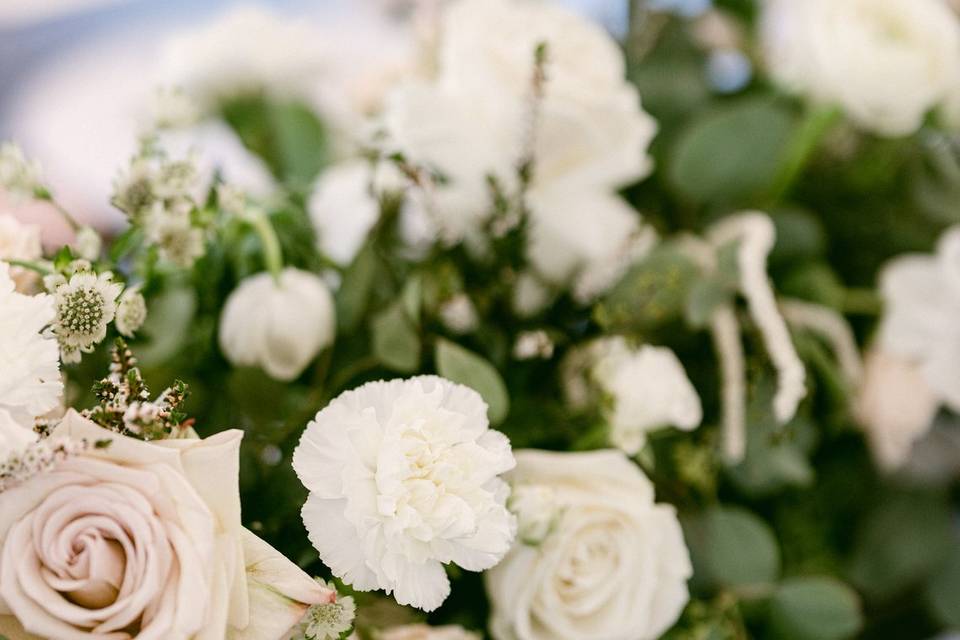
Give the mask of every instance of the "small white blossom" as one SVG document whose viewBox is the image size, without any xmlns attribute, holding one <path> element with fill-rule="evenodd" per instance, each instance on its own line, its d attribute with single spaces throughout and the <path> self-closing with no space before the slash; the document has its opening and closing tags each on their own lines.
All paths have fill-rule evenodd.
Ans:
<svg viewBox="0 0 960 640">
<path fill-rule="evenodd" d="M 483 571 L 495 565 L 509 549 L 515 534 L 515 519 L 505 506 L 510 489 L 499 476 L 515 466 L 508 439 L 501 433 L 488 428 L 487 405 L 476 391 L 437 376 L 423 376 L 410 379 L 372 382 L 336 397 L 307 427 L 293 456 L 293 467 L 310 494 L 301 513 L 311 541 L 333 573 L 359 591 L 382 589 L 393 594 L 398 603 L 430 611 L 437 609 L 450 593 L 450 584 L 443 565 L 451 562 L 469 571 Z"/>
<path fill-rule="evenodd" d="M 451 331 L 458 334 L 466 334 L 475 330 L 479 323 L 476 309 L 469 296 L 463 293 L 457 293 L 441 305 L 439 312 L 441 321 Z"/>
<path fill-rule="evenodd" d="M 114 283 L 110 271 L 99 274 L 86 270 L 78 270 L 69 279 L 62 282 L 52 291 L 55 303 L 56 313 L 53 329 L 61 348 L 61 357 L 64 362 L 79 362 L 81 353 L 90 353 L 94 346 L 105 338 L 108 324 L 114 319 L 117 299 L 120 295 L 123 288 L 121 284 Z"/>
<path fill-rule="evenodd" d="M 4 456 L 0 457 L 0 492 L 8 490 L 25 482 L 37 474 L 42 473 L 53 468 L 57 463 L 86 450 L 89 446 L 87 442 L 74 440 L 66 437 L 52 437 L 36 441 L 27 442 L 13 450 L 5 452 Z"/>
<path fill-rule="evenodd" d="M 356 606 L 353 597 L 337 595 L 332 601 L 313 605 L 308 610 L 292 636 L 291 640 L 338 640 L 345 633 L 351 629 L 356 613 Z M 321 581 L 324 587 L 335 592 L 335 584 Z"/>
<path fill-rule="evenodd" d="M 100 235 L 96 230 L 89 226 L 82 226 L 76 233 L 76 237 L 72 245 L 77 255 L 84 259 L 92 262 L 99 259 L 102 247 L 102 239 Z"/>
<path fill-rule="evenodd" d="M 514 358 L 521 360 L 526 360 L 536 358 L 548 359 L 552 357 L 554 350 L 554 344 L 552 340 L 546 332 L 541 330 L 523 332 L 517 336 L 513 351 Z"/>
<path fill-rule="evenodd" d="M 533 546 L 541 544 L 554 529 L 562 514 L 562 510 L 553 488 L 540 485 L 527 485 L 521 484 L 513 488 L 507 507 L 517 516 L 518 528 L 517 539 L 525 544 Z"/>
<path fill-rule="evenodd" d="M 151 126 L 155 129 L 173 129 L 187 127 L 197 122 L 200 118 L 200 109 L 197 103 L 180 88 L 159 88 L 154 95 L 152 107 L 152 121 Z"/>
<path fill-rule="evenodd" d="M 269 273 L 259 273 L 244 280 L 229 296 L 221 313 L 219 333 L 220 346 L 226 358 L 235 366 L 258 366 L 275 379 L 289 381 L 298 377 L 318 353 L 333 342 L 336 328 L 335 306 L 329 288 L 321 278 L 312 273 L 292 268 L 285 268 L 277 280 Z"/>
<path fill-rule="evenodd" d="M 193 225 L 188 207 L 169 209 L 160 201 L 156 201 L 145 221 L 146 238 L 158 247 L 160 258 L 180 268 L 190 268 L 205 252 L 206 235 L 203 229 Z"/>
<path fill-rule="evenodd" d="M 0 147 L 0 187 L 19 199 L 30 199 L 39 191 L 43 189 L 42 172 L 38 163 L 27 158 L 20 147 L 11 143 L 2 143 Z"/>
<path fill-rule="evenodd" d="M 115 322 L 117 330 L 126 337 L 132 337 L 140 328 L 146 320 L 147 312 L 146 304 L 143 296 L 137 288 L 127 288 L 120 297 L 117 307 Z"/>
<path fill-rule="evenodd" d="M 2 214 L 0 218 L 0 260 L 36 261 L 42 258 L 41 231 L 39 226 L 22 223 L 12 215 Z M 39 279 L 38 274 L 32 270 L 15 266 L 11 266 L 9 271 L 18 291 L 27 292 Z"/>
<path fill-rule="evenodd" d="M 515 313 L 522 318 L 530 317 L 542 311 L 551 301 L 551 290 L 533 273 L 526 272 L 520 274 L 514 284 L 512 300 L 512 307 Z"/>
<path fill-rule="evenodd" d="M 59 406 L 63 388 L 59 367 L 57 342 L 43 330 L 54 320 L 53 298 L 45 294 L 29 296 L 16 292 L 6 263 L 0 262 L 0 351 L 3 355 L 3 362 L 0 368 L 0 458 L 36 438 L 33 429 L 35 419 Z"/>
</svg>

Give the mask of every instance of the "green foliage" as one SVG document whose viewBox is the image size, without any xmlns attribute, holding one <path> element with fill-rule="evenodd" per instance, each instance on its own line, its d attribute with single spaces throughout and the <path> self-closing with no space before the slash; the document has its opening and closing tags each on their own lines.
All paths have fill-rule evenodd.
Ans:
<svg viewBox="0 0 960 640">
<path fill-rule="evenodd" d="M 412 373 L 418 369 L 421 348 L 419 336 L 404 307 L 401 300 L 374 316 L 371 322 L 372 345 L 373 353 L 385 367 L 404 373 Z"/>
<path fill-rule="evenodd" d="M 436 364 L 439 375 L 475 389 L 483 398 L 488 406 L 488 413 L 491 424 L 496 425 L 503 421 L 509 410 L 509 395 L 504 381 L 494 366 L 481 356 L 445 339 L 438 339 L 436 345 Z"/>
<path fill-rule="evenodd" d="M 932 612 L 945 624 L 956 629 L 960 629 L 960 541 L 955 539 L 952 550 L 947 560 L 935 572 L 927 587 L 927 596 Z"/>
<path fill-rule="evenodd" d="M 854 591 L 840 581 L 827 577 L 800 577 L 786 580 L 778 586 L 769 603 L 769 628 L 771 637 L 784 640 L 841 640 L 852 637 L 862 628 L 863 620 L 858 597 Z"/>
</svg>

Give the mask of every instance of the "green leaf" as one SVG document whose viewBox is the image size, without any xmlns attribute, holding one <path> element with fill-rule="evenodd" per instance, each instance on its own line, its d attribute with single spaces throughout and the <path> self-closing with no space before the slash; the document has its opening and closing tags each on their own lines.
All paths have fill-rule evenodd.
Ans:
<svg viewBox="0 0 960 640">
<path fill-rule="evenodd" d="M 850 577 L 860 591 L 873 600 L 881 601 L 893 598 L 930 577 L 947 559 L 953 543 L 951 514 L 948 501 L 938 493 L 912 491 L 887 496 L 885 501 L 866 519 L 859 534 L 851 564 Z"/>
<path fill-rule="evenodd" d="M 643 260 L 634 266 L 594 309 L 594 318 L 604 328 L 610 331 L 633 330 L 651 330 L 669 322 L 680 319 L 686 311 L 689 296 L 700 272 L 696 265 L 677 249 L 665 244 L 655 250 Z"/>
<path fill-rule="evenodd" d="M 771 635 L 782 640 L 843 640 L 857 634 L 863 625 L 863 617 L 858 596 L 851 588 L 836 579 L 825 577 L 802 577 L 784 581 L 772 597 L 768 614 Z"/>
<path fill-rule="evenodd" d="M 401 296 L 404 309 L 407 315 L 416 326 L 420 324 L 423 294 L 423 285 L 422 278 L 418 275 L 414 275 L 409 277 L 402 291 Z"/>
<path fill-rule="evenodd" d="M 438 374 L 450 380 L 471 387 L 479 393 L 487 404 L 490 422 L 494 425 L 499 424 L 506 416 L 509 410 L 509 397 L 505 383 L 499 373 L 493 365 L 481 356 L 443 338 L 437 340 L 435 357 Z"/>
<path fill-rule="evenodd" d="M 687 298 L 685 309 L 685 317 L 691 327 L 699 329 L 706 327 L 717 308 L 731 301 L 734 296 L 734 291 L 718 278 L 707 277 L 694 283 Z"/>
<path fill-rule="evenodd" d="M 377 257 L 372 245 L 367 243 L 358 253 L 351 264 L 344 273 L 341 285 L 337 292 L 336 301 L 338 328 L 340 333 L 349 333 L 357 326 L 366 312 L 379 266 Z"/>
<path fill-rule="evenodd" d="M 387 367 L 403 373 L 412 373 L 419 367 L 421 346 L 419 337 L 414 327 L 407 316 L 401 303 L 398 301 L 376 316 L 371 323 L 373 353 L 380 362 Z"/>
<path fill-rule="evenodd" d="M 776 582 L 780 572 L 780 553 L 777 541 L 770 527 L 756 515 L 741 508 L 716 506 L 701 513 L 682 517 L 685 535 L 694 565 L 695 581 L 701 586 L 707 588 L 734 587 L 743 589 L 744 593 L 750 593 L 750 588 L 763 587 Z"/>
<path fill-rule="evenodd" d="M 927 595 L 931 610 L 944 624 L 956 629 L 960 629 L 960 543 L 955 542 L 953 550 L 949 558 L 935 574 L 927 587 Z"/>
<path fill-rule="evenodd" d="M 789 110 L 768 98 L 751 98 L 729 105 L 725 105 L 696 120 L 679 138 L 668 161 L 666 177 L 679 194 L 695 202 L 719 202 L 742 201 L 758 195 L 768 189 L 774 180 L 797 120 Z"/>
</svg>

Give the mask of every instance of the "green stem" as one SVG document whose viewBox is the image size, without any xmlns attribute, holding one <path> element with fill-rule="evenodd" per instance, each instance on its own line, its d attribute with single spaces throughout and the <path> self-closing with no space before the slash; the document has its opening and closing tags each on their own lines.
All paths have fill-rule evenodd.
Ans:
<svg viewBox="0 0 960 640">
<path fill-rule="evenodd" d="M 67 223 L 74 232 L 78 231 L 82 226 L 73 215 L 60 204 L 53 196 L 50 190 L 45 187 L 41 187 L 36 190 L 34 194 L 37 199 L 49 203 Z"/>
<path fill-rule="evenodd" d="M 847 314 L 877 316 L 883 311 L 883 301 L 879 294 L 873 289 L 861 288 L 850 288 L 845 291 L 843 302 L 842 301 L 843 312 Z"/>
<path fill-rule="evenodd" d="M 797 128 L 788 144 L 783 162 L 773 182 L 768 198 L 771 204 L 778 203 L 788 194 L 803 171 L 826 134 L 841 116 L 841 111 L 835 107 L 812 107 L 807 110 L 806 116 Z"/>
<path fill-rule="evenodd" d="M 31 270 L 43 275 L 48 275 L 54 273 L 54 271 L 52 267 L 46 264 L 38 262 L 14 259 L 9 259 L 9 260 L 0 258 L 0 260 L 7 263 L 12 266 L 15 266 Z"/>
<path fill-rule="evenodd" d="M 266 213 L 260 212 L 251 217 L 250 222 L 258 234 L 263 245 L 265 261 L 267 269 L 279 284 L 280 277 L 283 267 L 283 259 L 281 247 L 276 233 Z"/>
</svg>

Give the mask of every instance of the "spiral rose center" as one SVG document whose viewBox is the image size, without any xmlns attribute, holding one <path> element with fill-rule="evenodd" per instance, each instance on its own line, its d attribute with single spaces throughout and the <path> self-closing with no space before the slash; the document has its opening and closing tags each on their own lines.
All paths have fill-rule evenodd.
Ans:
<svg viewBox="0 0 960 640">
<path fill-rule="evenodd" d="M 82 533 L 73 544 L 73 555 L 67 559 L 67 573 L 69 578 L 78 582 L 77 588 L 67 590 L 63 592 L 66 598 L 77 605 L 92 609 L 103 608 L 115 602 L 121 586 L 126 565 L 126 558 L 121 544 L 114 540 L 104 536 L 97 528 Z"/>
</svg>

